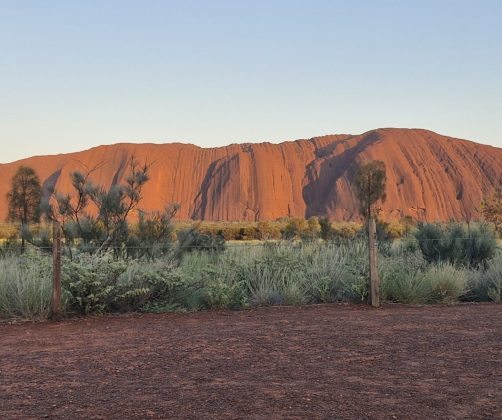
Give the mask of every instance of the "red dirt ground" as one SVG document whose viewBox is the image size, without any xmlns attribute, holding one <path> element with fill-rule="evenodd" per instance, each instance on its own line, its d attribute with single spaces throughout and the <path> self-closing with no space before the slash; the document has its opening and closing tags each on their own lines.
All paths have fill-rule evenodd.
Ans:
<svg viewBox="0 0 502 420">
<path fill-rule="evenodd" d="M 190 314 L 127 315 L 80 319 L 51 323 L 0 324 L 0 415 L 1 419 L 60 418 L 82 419 L 169 418 L 384 418 L 470 418 L 502 419 L 502 305 L 466 304 L 452 307 L 386 306 L 381 310 L 349 305 L 326 305 L 297 308 L 271 308 L 237 312 L 214 312 Z"/>
</svg>

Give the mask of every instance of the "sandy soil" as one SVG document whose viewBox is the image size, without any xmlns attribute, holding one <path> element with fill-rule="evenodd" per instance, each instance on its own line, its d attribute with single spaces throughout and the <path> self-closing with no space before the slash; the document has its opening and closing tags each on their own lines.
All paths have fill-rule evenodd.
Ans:
<svg viewBox="0 0 502 420">
<path fill-rule="evenodd" d="M 297 308 L 269 308 L 250 311 L 152 315 L 125 315 L 71 320 L 55 323 L 0 324 L 0 419 L 69 418 L 73 419 L 224 418 L 369 418 L 373 419 L 456 418 L 502 418 L 502 305 L 467 304 L 452 307 L 416 307 L 392 305 L 379 310 L 353 305 L 326 305 Z"/>
</svg>

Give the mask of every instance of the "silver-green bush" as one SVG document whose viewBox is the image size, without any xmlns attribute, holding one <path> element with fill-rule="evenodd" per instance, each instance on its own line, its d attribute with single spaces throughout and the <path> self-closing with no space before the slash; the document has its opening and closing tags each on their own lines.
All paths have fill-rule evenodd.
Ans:
<svg viewBox="0 0 502 420">
<path fill-rule="evenodd" d="M 26 255 L 22 257 L 8 257 L 0 260 L 0 316 L 5 318 L 20 317 L 27 319 L 42 319 L 48 316 L 50 309 L 52 290 L 52 281 L 50 261 L 48 258 L 41 257 L 34 255 Z"/>
<path fill-rule="evenodd" d="M 490 299 L 496 302 L 502 302 L 502 256 L 500 255 L 489 261 L 488 268 L 485 273 L 487 294 Z"/>
<path fill-rule="evenodd" d="M 440 264 L 430 266 L 426 272 L 426 281 L 430 291 L 430 296 L 429 301 L 433 303 L 446 303 L 450 304 L 455 302 L 467 292 L 467 274 L 466 270 L 460 269 L 449 263 L 438 263 Z"/>
<path fill-rule="evenodd" d="M 430 298 L 430 288 L 425 276 L 424 269 L 426 264 L 421 255 L 415 253 L 407 255 L 403 255 L 396 257 L 380 258 L 379 271 L 381 279 L 381 292 L 383 300 L 402 303 L 426 303 Z"/>
<path fill-rule="evenodd" d="M 153 261 L 116 260 L 110 255 L 101 257 L 81 255 L 72 260 L 64 259 L 62 282 L 66 312 L 87 314 L 105 312 L 217 309 L 234 309 L 267 305 L 290 305 L 342 301 L 366 301 L 369 288 L 367 247 L 365 242 L 355 240 L 351 242 L 329 243 L 280 243 L 257 246 L 229 247 L 221 253 L 196 251 L 185 253 L 181 256 L 165 255 Z M 383 300 L 406 303 L 452 303 L 458 300 L 502 300 L 502 256 L 494 257 L 484 265 L 469 269 L 454 264 L 427 262 L 420 251 L 400 244 L 380 250 L 379 266 Z M 51 257 L 38 255 L 0 258 L 0 317 L 44 318 L 48 315 L 51 293 Z"/>
<path fill-rule="evenodd" d="M 355 292 L 353 288 L 354 278 L 349 271 L 348 265 L 349 258 L 345 249 L 330 244 L 321 248 L 319 245 L 312 245 L 305 247 L 301 250 L 302 272 L 302 282 L 307 298 L 312 302 L 331 302 L 351 299 Z"/>
</svg>

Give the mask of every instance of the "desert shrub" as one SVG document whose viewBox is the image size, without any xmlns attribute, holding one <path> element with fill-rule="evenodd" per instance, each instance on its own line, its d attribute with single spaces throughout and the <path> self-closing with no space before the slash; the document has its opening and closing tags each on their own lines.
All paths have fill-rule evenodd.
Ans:
<svg viewBox="0 0 502 420">
<path fill-rule="evenodd" d="M 491 299 L 488 295 L 488 282 L 485 270 L 481 268 L 475 268 L 467 271 L 467 290 L 465 296 L 462 297 L 462 300 L 467 301 L 488 301 Z"/>
<path fill-rule="evenodd" d="M 244 232 L 244 230 L 241 233 L 241 229 L 243 229 L 245 229 L 238 226 L 231 225 L 218 230 L 214 230 L 207 232 L 211 235 L 215 235 L 219 233 L 217 232 L 222 232 L 223 236 L 225 240 L 239 240 Z"/>
<path fill-rule="evenodd" d="M 245 298 L 239 274 L 240 266 L 243 262 L 243 258 L 242 251 L 232 252 L 227 251 L 225 254 L 209 256 L 205 255 L 200 255 L 203 259 L 204 263 L 201 264 L 194 258 L 195 254 L 185 256 L 182 266 L 185 278 L 185 284 L 189 299 L 185 299 L 185 305 L 190 308 L 227 309 L 238 309 L 245 305 Z"/>
<path fill-rule="evenodd" d="M 245 305 L 246 299 L 241 286 L 235 278 L 230 280 L 226 275 L 221 276 L 221 271 L 213 266 L 207 269 L 206 278 L 211 278 L 211 280 L 206 282 L 198 291 L 201 306 L 208 309 L 237 309 L 241 308 Z"/>
<path fill-rule="evenodd" d="M 334 234 L 333 230 L 332 225 L 328 218 L 324 217 L 319 219 L 320 231 L 320 236 L 323 240 L 328 241 L 333 239 Z"/>
<path fill-rule="evenodd" d="M 416 253 L 410 253 L 397 256 L 379 259 L 379 272 L 381 280 L 381 293 L 384 300 L 403 303 L 425 303 L 429 300 L 430 290 L 424 271 L 426 263 L 422 257 Z"/>
<path fill-rule="evenodd" d="M 453 303 L 467 293 L 467 274 L 465 270 L 460 269 L 449 263 L 441 263 L 430 266 L 426 272 L 426 281 L 430 291 L 429 301 L 433 303 Z"/>
<path fill-rule="evenodd" d="M 107 258 L 95 258 L 84 256 L 75 261 L 71 261 L 65 260 L 62 266 L 62 286 L 68 293 L 68 309 L 73 312 L 86 314 L 93 313 L 100 313 L 110 309 L 116 295 L 116 284 L 119 277 L 126 269 L 126 262 L 111 261 Z"/>
<path fill-rule="evenodd" d="M 350 299 L 352 294 L 351 282 L 352 278 L 347 268 L 347 255 L 340 248 L 333 245 L 325 246 L 311 246 L 310 249 L 303 249 L 301 254 L 303 288 L 309 302 L 331 302 Z"/>
<path fill-rule="evenodd" d="M 299 281 L 293 278 L 299 273 L 293 273 L 287 266 L 280 264 L 270 264 L 264 261 L 241 269 L 246 291 L 249 296 L 249 302 L 254 306 L 278 305 L 287 304 L 298 304 L 303 303 L 304 299 L 299 286 Z"/>
<path fill-rule="evenodd" d="M 484 263 L 495 255 L 497 247 L 495 232 L 485 223 L 471 225 L 467 230 L 467 235 L 468 239 L 465 242 L 466 252 L 466 259 L 470 265 L 475 267 L 486 264 Z"/>
<path fill-rule="evenodd" d="M 264 240 L 273 240 L 281 238 L 281 231 L 278 225 L 270 222 L 262 221 L 257 223 L 257 239 Z"/>
<path fill-rule="evenodd" d="M 181 230 L 177 233 L 179 245 L 179 254 L 181 255 L 187 252 L 199 251 L 210 252 L 223 252 L 225 249 L 225 238 L 220 234 L 210 234 L 202 233 L 197 227 Z"/>
<path fill-rule="evenodd" d="M 206 252 L 207 248 L 193 249 L 180 255 L 167 254 L 151 261 L 137 260 L 115 261 L 110 252 L 102 257 L 77 254 L 72 262 L 64 257 L 62 277 L 65 305 L 69 312 L 83 314 L 106 312 L 217 309 L 237 309 L 251 306 L 286 305 L 341 301 L 367 301 L 369 293 L 369 275 L 367 243 L 364 238 L 320 243 L 290 242 L 268 242 L 260 246 L 233 246 L 220 252 Z M 394 302 L 413 303 L 451 303 L 459 300 L 501 300 L 502 286 L 502 257 L 498 256 L 474 269 L 466 269 L 458 264 L 428 262 L 416 247 L 419 242 L 413 237 L 400 240 L 380 251 L 379 266 L 383 299 Z M 28 253 L 23 256 L 0 258 L 0 316 L 44 317 L 48 313 L 51 290 L 51 275 L 50 258 Z"/>
<path fill-rule="evenodd" d="M 298 259 L 296 259 L 291 251 L 292 247 L 270 246 L 268 252 L 258 258 L 241 265 L 239 272 L 249 303 L 254 306 L 259 306 L 281 304 L 300 304 L 305 302 L 305 297 L 302 289 L 300 285 L 301 265 Z"/>
<path fill-rule="evenodd" d="M 353 222 L 340 222 L 331 224 L 333 235 L 335 237 L 346 239 L 352 239 L 356 237 L 360 232 L 364 231 L 364 227 L 362 224 Z"/>
<path fill-rule="evenodd" d="M 40 250 L 44 252 L 52 252 L 52 234 L 51 230 L 48 226 L 44 225 L 36 225 L 32 226 L 28 225 L 24 225 L 21 229 L 21 237 L 27 242 L 33 245 Z"/>
<path fill-rule="evenodd" d="M 18 237 L 18 233 L 19 229 L 17 225 L 10 223 L 8 223 L 0 222 L 0 240 L 7 239 L 13 237 Z"/>
<path fill-rule="evenodd" d="M 52 290 L 52 275 L 50 259 L 34 254 L 26 254 L 21 257 L 9 257 L 0 259 L 0 317 L 10 318 L 11 317 L 21 317 L 27 319 L 42 319 L 48 316 L 50 309 Z"/>
<path fill-rule="evenodd" d="M 283 239 L 290 240 L 299 239 L 303 233 L 308 230 L 308 224 L 305 219 L 297 218 L 291 218 L 287 223 L 282 231 L 282 235 Z"/>
<path fill-rule="evenodd" d="M 300 232 L 300 236 L 302 240 L 307 241 L 314 241 L 319 238 L 320 238 L 321 232 L 321 226 L 318 218 L 314 216 L 315 217 L 310 217 L 307 221 L 307 225 L 306 229 L 302 232 Z"/>
<path fill-rule="evenodd" d="M 175 307 L 178 303 L 178 296 L 183 289 L 183 281 L 176 262 L 170 259 L 160 259 L 147 263 L 136 261 L 127 262 L 111 260 L 109 257 L 95 258 L 81 255 L 76 261 L 64 261 L 62 275 L 62 285 L 68 294 L 68 306 L 73 312 L 86 314 L 94 313 L 133 311 L 142 310 L 149 305 L 162 305 Z"/>
<path fill-rule="evenodd" d="M 410 254 L 414 254 L 420 251 L 418 242 L 414 236 L 408 236 L 401 239 L 394 240 L 390 245 L 388 252 L 389 256 L 396 257 L 403 255 Z"/>
<path fill-rule="evenodd" d="M 0 251 L 0 257 L 3 257 L 19 255 L 22 253 L 21 243 L 18 239 L 17 236 L 11 236 L 1 242 Z"/>
<path fill-rule="evenodd" d="M 195 226 L 199 232 L 211 236 L 216 236 L 218 235 L 223 236 L 226 241 L 231 240 L 251 240 L 260 239 L 259 226 L 258 228 L 259 223 L 253 222 L 212 222 L 204 221 L 202 222 L 198 222 Z M 178 231 L 182 230 L 188 227 L 180 224 Z M 193 227 L 191 223 L 189 227 Z M 272 222 L 264 222 L 267 223 L 274 223 Z"/>
<path fill-rule="evenodd" d="M 179 306 L 189 309 L 197 310 L 207 306 L 205 294 L 205 288 L 207 285 L 207 280 L 212 278 L 206 274 L 210 266 L 222 266 L 218 263 L 221 254 L 217 253 L 209 253 L 198 249 L 188 253 L 184 253 L 181 258 L 179 266 L 179 272 L 182 282 L 182 286 L 177 296 Z"/>
<path fill-rule="evenodd" d="M 240 228 L 238 234 L 236 238 L 238 240 L 251 240 L 256 239 L 257 235 L 258 235 L 256 226 L 249 225 L 248 226 L 244 226 Z"/>
<path fill-rule="evenodd" d="M 380 236 L 388 240 L 393 240 L 403 238 L 407 232 L 407 228 L 405 224 L 399 221 L 379 222 L 377 226 L 377 230 L 381 229 Z"/>
<path fill-rule="evenodd" d="M 494 234 L 486 224 L 482 224 L 474 225 L 468 230 L 463 226 L 456 223 L 451 223 L 446 225 L 434 224 L 425 224 L 419 225 L 415 235 L 424 258 L 429 262 L 448 262 L 455 265 L 472 266 L 474 267 L 483 264 L 494 255 L 496 248 L 496 240 Z"/>
<path fill-rule="evenodd" d="M 127 311 L 143 310 L 148 305 L 156 305 L 160 304 L 173 307 L 177 306 L 177 297 L 179 290 L 183 285 L 182 279 L 176 265 L 171 260 L 158 260 L 147 265 L 136 262 L 131 263 L 118 277 L 113 293 L 114 295 L 110 305 L 110 310 Z"/>
<path fill-rule="evenodd" d="M 377 239 L 380 243 L 389 241 L 389 242 L 393 239 L 389 236 L 388 229 L 389 223 L 383 221 L 377 218 L 376 223 L 376 227 Z M 366 225 L 364 229 L 367 229 Z"/>
<path fill-rule="evenodd" d="M 496 302 L 502 302 L 502 256 L 499 255 L 488 262 L 488 268 L 485 274 L 486 293 L 488 297 L 492 300 Z"/>
<path fill-rule="evenodd" d="M 347 270 L 350 276 L 349 281 L 350 286 L 347 298 L 349 300 L 362 302 L 368 300 L 370 287 L 369 272 L 369 259 L 367 245 L 364 240 L 355 240 L 340 246 L 346 256 L 347 266 Z"/>
<path fill-rule="evenodd" d="M 174 228 L 171 221 L 179 206 L 169 206 L 162 212 L 154 212 L 149 215 L 142 211 L 138 211 L 138 221 L 128 236 L 126 243 L 126 248 L 127 256 L 135 259 L 144 258 L 151 260 L 167 254 L 172 250 Z"/>
</svg>

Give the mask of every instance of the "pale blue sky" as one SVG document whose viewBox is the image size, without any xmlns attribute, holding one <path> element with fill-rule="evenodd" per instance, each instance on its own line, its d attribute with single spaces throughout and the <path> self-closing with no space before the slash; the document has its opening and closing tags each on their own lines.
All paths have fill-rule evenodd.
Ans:
<svg viewBox="0 0 502 420">
<path fill-rule="evenodd" d="M 390 0 L 300 1 L 296 0 L 160 1 L 147 0 L 53 1 L 0 0 L 0 163 L 33 155 L 75 151 L 98 145 L 120 142 L 163 142 L 180 141 L 209 146 L 248 141 L 280 141 L 333 133 L 360 133 L 376 127 L 418 127 L 502 147 L 502 0 Z"/>
</svg>

